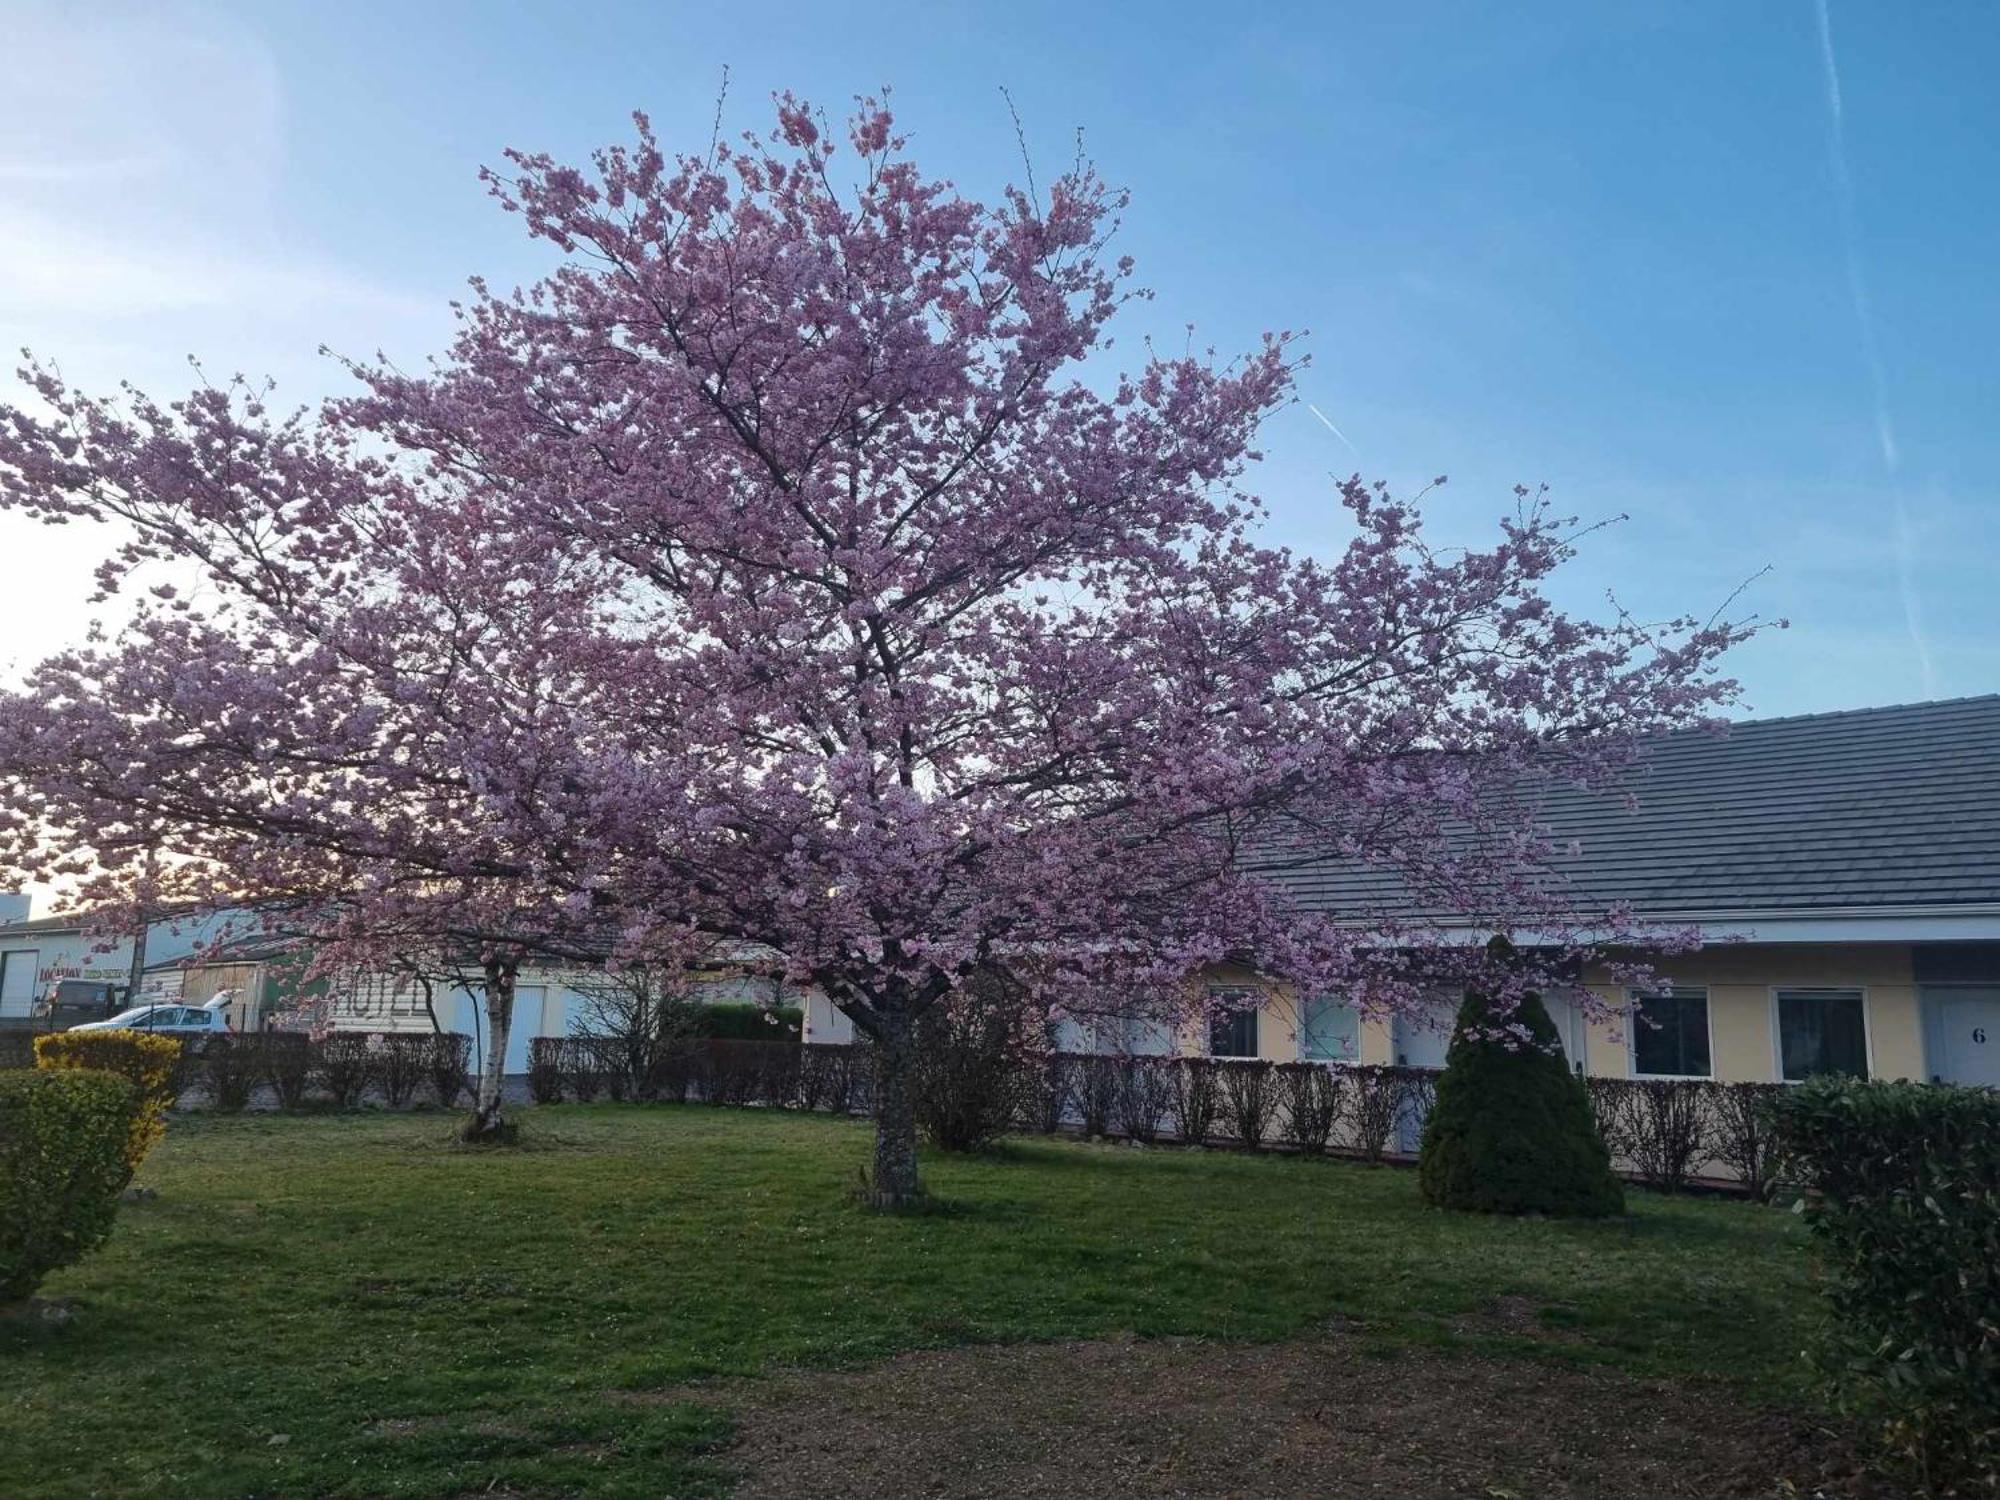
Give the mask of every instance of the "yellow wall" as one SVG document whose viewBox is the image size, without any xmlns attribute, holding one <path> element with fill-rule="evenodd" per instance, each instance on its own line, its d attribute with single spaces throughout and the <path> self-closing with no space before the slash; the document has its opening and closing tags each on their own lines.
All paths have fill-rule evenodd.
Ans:
<svg viewBox="0 0 2000 1500">
<path fill-rule="evenodd" d="M 1725 943 L 1657 962 L 1656 971 L 1683 984 L 1705 986 L 1709 997 L 1712 1075 L 1719 1081 L 1775 1081 L 1778 1077 L 1772 991 L 1783 986 L 1857 986 L 1863 988 L 1872 1076 L 1923 1078 L 1923 1027 L 1908 947 L 1897 945 L 1766 945 Z M 1201 985 L 1260 987 L 1267 993 L 1258 1018 L 1259 1056 L 1279 1063 L 1300 1058 L 1301 1014 L 1291 986 L 1263 980 L 1246 967 L 1214 966 L 1199 977 Z M 1619 1010 L 1619 1022 L 1594 1022 L 1586 1031 L 1584 1064 L 1592 1075 L 1626 1077 L 1630 1067 L 1623 992 L 1599 976 L 1590 986 Z M 1359 1062 L 1387 1065 L 1395 1060 L 1395 1026 L 1389 1019 L 1363 1018 L 1359 1028 Z M 852 1028 L 821 995 L 806 995 L 808 1041 L 850 1041 Z M 1205 1022 L 1194 1019 L 1180 1029 L 1177 1045 L 1184 1055 L 1206 1054 Z"/>
<path fill-rule="evenodd" d="M 1778 1079 L 1773 991 L 1781 987 L 1859 987 L 1863 990 L 1872 1076 L 1886 1078 L 1924 1077 L 1922 1013 L 1906 945 L 1800 945 L 1719 944 L 1657 963 L 1657 972 L 1682 984 L 1706 987 L 1709 1001 L 1712 1075 L 1719 1081 L 1774 1081 Z M 1593 1022 L 1586 1030 L 1585 1071 L 1602 1076 L 1628 1077 L 1630 1066 L 1623 990 L 1599 977 L 1590 986 L 1618 1010 L 1621 1020 Z M 1266 983 L 1267 998 L 1259 1017 L 1259 1055 L 1276 1062 L 1299 1059 L 1300 1014 L 1294 990 L 1283 984 Z M 1385 1065 L 1395 1060 L 1395 1026 L 1390 1020 L 1364 1018 L 1359 1027 L 1360 1062 Z M 1260 982 L 1251 970 L 1219 966 L 1203 976 L 1207 985 L 1255 985 Z M 1200 1026 L 1190 1026 L 1181 1037 L 1182 1051 L 1196 1055 L 1206 1050 Z"/>
<path fill-rule="evenodd" d="M 1201 980 L 1205 987 L 1261 987 L 1266 993 L 1258 1018 L 1258 1049 L 1260 1058 L 1275 1062 L 1301 1061 L 1302 1012 L 1297 992 L 1291 985 L 1261 979 L 1254 971 L 1238 966 L 1216 966 L 1205 972 Z M 1394 1029 L 1391 1020 L 1363 1017 L 1358 1026 L 1359 1063 L 1389 1065 L 1394 1059 Z M 1203 1023 L 1194 1023 L 1184 1029 L 1179 1043 L 1183 1055 L 1204 1055 L 1207 1049 Z"/>
<path fill-rule="evenodd" d="M 1923 1031 L 1909 948 L 1899 945 L 1844 945 L 1786 946 L 1724 943 L 1656 962 L 1659 974 L 1688 986 L 1706 986 L 1709 1006 L 1712 1074 L 1718 1081 L 1763 1082 L 1779 1080 L 1772 990 L 1789 986 L 1859 987 L 1863 990 L 1872 1077 L 1923 1078 Z M 1584 1061 L 1590 1074 L 1623 1077 L 1630 1073 L 1628 1027 L 1622 1020 L 1615 1024 L 1600 1022 L 1591 1026 Z M 1624 992 L 1599 978 L 1590 987 L 1623 1012 Z"/>
</svg>

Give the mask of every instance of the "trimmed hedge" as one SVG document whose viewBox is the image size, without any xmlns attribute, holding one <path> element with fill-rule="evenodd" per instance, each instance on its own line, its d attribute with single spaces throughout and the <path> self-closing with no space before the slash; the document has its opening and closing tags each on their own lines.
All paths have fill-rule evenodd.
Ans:
<svg viewBox="0 0 2000 1500">
<path fill-rule="evenodd" d="M 803 1009 L 792 1006 L 767 1007 L 752 1003 L 730 1002 L 698 1005 L 691 1010 L 695 1036 L 717 1040 L 762 1041 L 796 1040 L 802 1035 Z"/>
<path fill-rule="evenodd" d="M 108 1236 L 128 1173 L 126 1163 L 131 1140 L 135 1088 L 124 1079 L 106 1071 L 66 1067 L 13 1071 L 0 1076 L 0 1305 L 28 1297 L 50 1271 L 78 1260 Z"/>
<path fill-rule="evenodd" d="M 35 1065 L 34 1044 L 43 1031 L 37 1028 L 6 1026 L 0 1028 L 0 1071 L 22 1068 L 31 1068 Z"/>
<path fill-rule="evenodd" d="M 974 1149 L 1009 1129 L 1049 1132 L 1067 1128 L 1145 1143 L 1167 1137 L 1193 1144 L 1273 1145 L 1380 1161 L 1420 1131 L 1430 1113 L 1438 1072 L 1421 1068 L 1144 1055 L 1052 1053 L 1028 1057 L 981 1043 L 924 1057 L 920 1115 L 927 1136 L 943 1149 Z M 759 1039 L 691 1038 L 649 1054 L 638 1074 L 630 1047 L 618 1038 L 540 1037 L 530 1040 L 528 1085 L 535 1100 L 691 1100 L 865 1113 L 871 1079 L 866 1044 L 802 1044 L 760 1021 Z M 183 1088 L 209 1107 L 234 1111 L 262 1102 L 287 1110 L 322 1101 L 350 1109 L 374 1102 L 398 1108 L 426 1101 L 454 1108 L 468 1084 L 472 1039 L 464 1034 L 339 1032 L 319 1039 L 292 1030 L 213 1037 L 201 1053 L 181 1057 L 162 1089 L 163 1110 Z M 1778 1161 L 1762 1105 L 1787 1086 L 1591 1078 L 1586 1081 L 1602 1133 L 1622 1165 L 1659 1189 L 1676 1189 L 1714 1162 L 1767 1200 L 1775 1189 Z M 28 1064 L 37 1033 L 0 1031 L 0 1066 Z M 126 1044 L 86 1041 L 113 1033 L 43 1033 L 59 1051 Z"/>
<path fill-rule="evenodd" d="M 35 1047 L 37 1070 L 97 1070 L 114 1074 L 130 1086 L 128 1098 L 129 1116 L 124 1154 L 125 1182 L 129 1182 L 147 1155 L 164 1135 L 166 1116 L 178 1093 L 182 1045 L 174 1039 L 131 1030 L 47 1033 L 37 1039 Z"/>
<path fill-rule="evenodd" d="M 1909 1471 L 1929 1494 L 2000 1494 L 2000 1091 L 1935 1085 L 1818 1079 L 1787 1091 L 1768 1106 L 1777 1141 L 1809 1192 L 1804 1207 L 1824 1265 L 1832 1313 L 1820 1364 L 1837 1398 L 1878 1421 L 1886 1462 Z"/>
</svg>

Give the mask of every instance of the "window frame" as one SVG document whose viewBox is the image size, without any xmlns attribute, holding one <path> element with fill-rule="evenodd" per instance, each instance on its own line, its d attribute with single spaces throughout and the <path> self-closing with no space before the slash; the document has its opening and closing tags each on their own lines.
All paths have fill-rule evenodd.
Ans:
<svg viewBox="0 0 2000 1500">
<path fill-rule="evenodd" d="M 1220 1053 L 1215 1050 L 1215 1030 L 1219 1017 L 1212 1009 L 1207 1016 L 1203 1039 L 1205 1055 L 1211 1060 L 1228 1061 L 1257 1060 L 1262 1054 L 1257 1050 L 1262 1040 L 1258 1019 L 1269 997 L 1255 987 L 1247 985 L 1213 985 L 1208 992 L 1211 1000 L 1219 996 L 1250 996 L 1256 999 L 1256 1005 L 1232 1009 L 1231 1019 L 1248 1016 L 1252 1051 L 1243 1053 Z"/>
<path fill-rule="evenodd" d="M 1712 994 L 1709 985 L 1690 985 L 1663 991 L 1629 987 L 1626 992 L 1626 1013 L 1628 1077 L 1641 1080 L 1716 1082 L 1716 1055 Z M 1640 1005 L 1646 999 L 1690 997 L 1696 993 L 1700 994 L 1703 1004 L 1709 1068 L 1704 1074 L 1644 1072 L 1639 1069 L 1637 1038 L 1641 1022 L 1639 1016 Z"/>
<path fill-rule="evenodd" d="M 1782 994 L 1854 995 L 1860 1003 L 1863 1040 L 1864 1081 L 1878 1077 L 1874 1048 L 1870 986 L 1862 984 L 1814 984 L 1788 983 L 1768 985 L 1769 1018 L 1773 1080 L 1781 1084 L 1796 1086 L 1816 1077 L 1841 1075 L 1811 1074 L 1804 1078 L 1793 1079 L 1785 1077 L 1782 1039 L 1781 1000 Z"/>
</svg>

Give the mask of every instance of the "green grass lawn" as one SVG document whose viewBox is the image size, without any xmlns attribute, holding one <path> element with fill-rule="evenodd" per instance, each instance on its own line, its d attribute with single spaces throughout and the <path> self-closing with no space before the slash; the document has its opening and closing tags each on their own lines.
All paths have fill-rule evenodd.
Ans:
<svg viewBox="0 0 2000 1500">
<path fill-rule="evenodd" d="M 159 1198 L 126 1206 L 107 1246 L 42 1289 L 76 1305 L 68 1326 L 0 1324 L 0 1497 L 529 1494 L 640 1496 L 726 1493 L 728 1414 L 709 1402 L 633 1400 L 631 1395 L 717 1375 L 866 1360 L 917 1346 L 1137 1333 L 1273 1340 L 1338 1321 L 1366 1344 L 1452 1343 L 1534 1359 L 1604 1360 L 1638 1373 L 1732 1380 L 1760 1400 L 1801 1401 L 1795 1369 L 1811 1310 L 1802 1232 L 1790 1214 L 1734 1203 L 1631 1195 L 1631 1217 L 1611 1224 L 1469 1219 L 1423 1208 L 1411 1172 L 1308 1160 L 1023 1140 L 993 1158 L 928 1160 L 928 1180 L 953 1210 L 926 1216 L 874 1217 L 849 1202 L 869 1141 L 863 1123 L 756 1111 L 598 1106 L 531 1111 L 523 1149 L 485 1153 L 453 1147 L 442 1115 L 179 1118 L 139 1176 Z M 1556 1338 L 1484 1314 L 1500 1299 L 1526 1298 Z"/>
</svg>

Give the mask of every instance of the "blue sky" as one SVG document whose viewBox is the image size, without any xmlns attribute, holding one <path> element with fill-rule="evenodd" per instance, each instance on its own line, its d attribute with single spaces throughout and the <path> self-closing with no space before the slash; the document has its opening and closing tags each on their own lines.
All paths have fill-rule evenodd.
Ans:
<svg viewBox="0 0 2000 1500">
<path fill-rule="evenodd" d="M 763 127 L 771 90 L 789 87 L 833 107 L 886 83 L 925 168 L 987 196 L 1020 171 L 1004 84 L 1047 171 L 1068 158 L 1078 126 L 1105 175 L 1134 194 L 1120 242 L 1158 297 L 1119 331 L 1240 348 L 1269 327 L 1311 330 L 1302 395 L 1339 427 L 1343 442 L 1301 405 L 1271 423 L 1261 483 L 1281 538 L 1328 550 L 1344 535 L 1325 475 L 1355 469 L 1403 488 L 1449 473 L 1432 511 L 1445 540 L 1483 538 L 1515 482 L 1547 483 L 1567 510 L 1632 519 L 1593 540 L 1561 592 L 1576 607 L 1600 608 L 1607 589 L 1641 614 L 1711 610 L 1755 572 L 1743 606 L 1794 623 L 1740 653 L 1750 708 L 1767 715 L 2000 690 L 2000 278 L 2000 7 L 1784 1 L 1664 5 L 1003 6 L 558 4 L 32 6 L 0 0 L 0 92 L 16 101 L 0 120 L 0 348 L 31 344 L 83 382 L 177 390 L 192 352 L 212 371 L 270 373 L 301 400 L 340 386 L 317 345 L 419 360 L 443 341 L 447 303 L 470 273 L 517 282 L 543 263 L 474 177 L 509 144 L 574 156 L 628 133 L 628 111 L 643 106 L 669 144 L 705 144 L 724 65 L 732 70 L 728 128 Z M 80 633 L 90 539 L 0 520 L 0 663 L 21 663 Z"/>
</svg>

